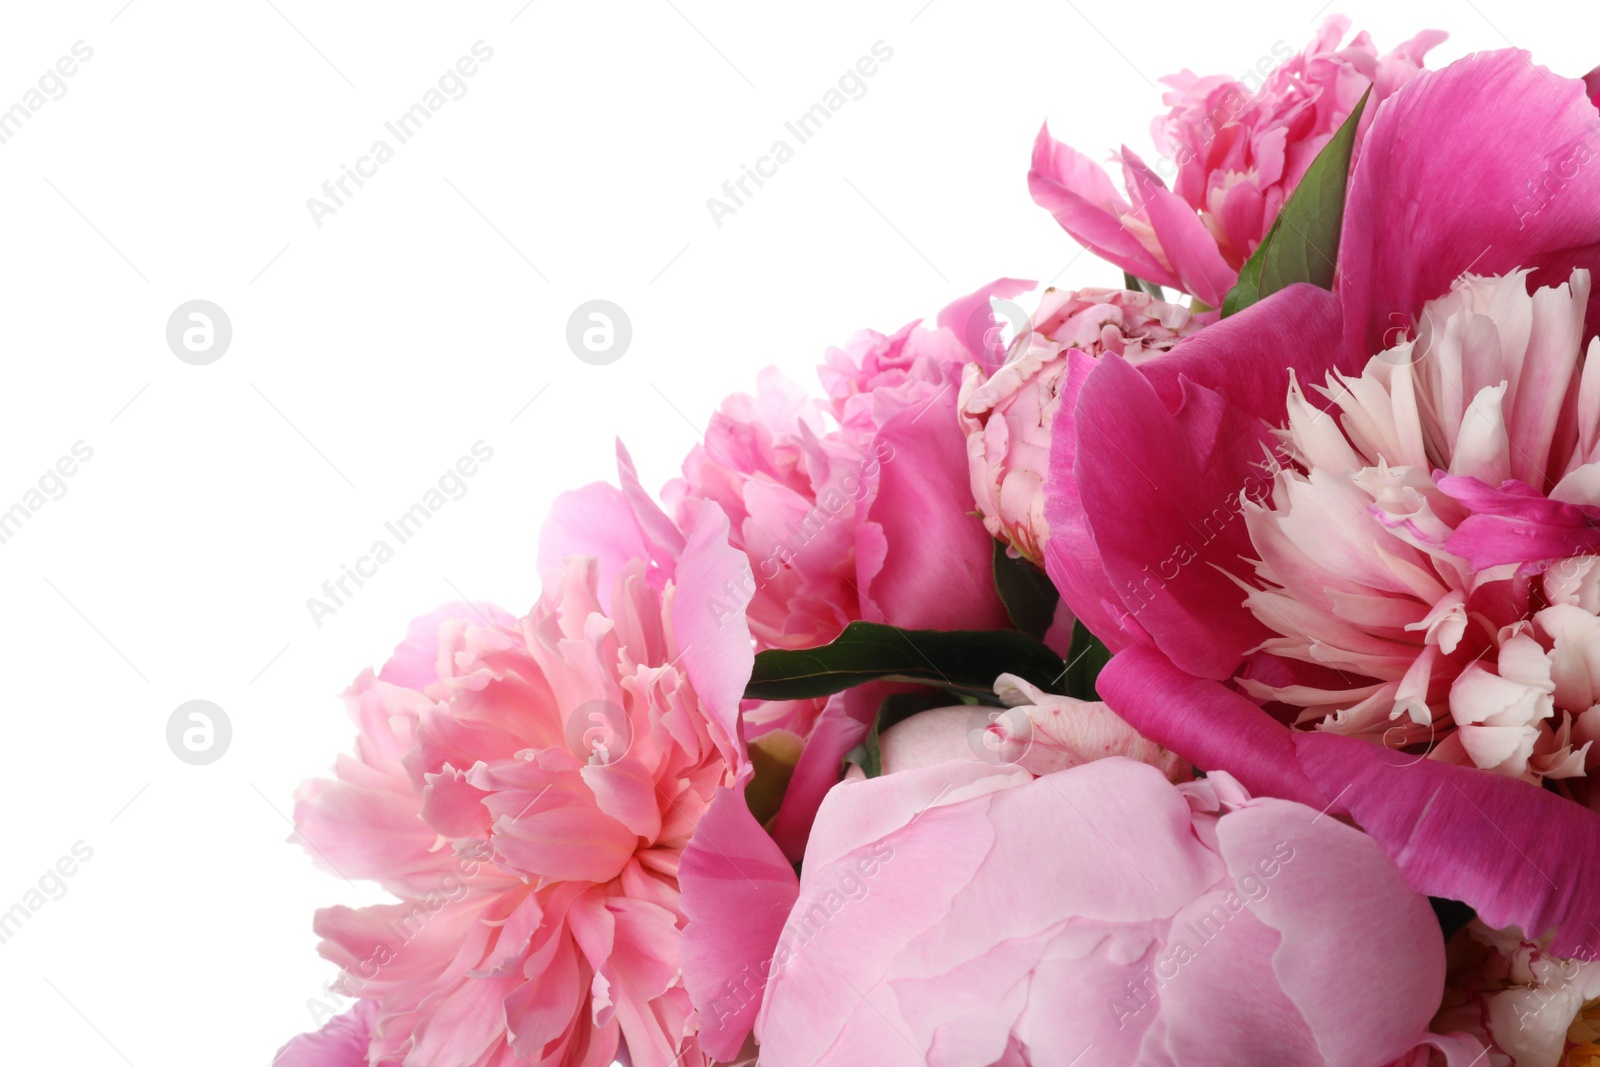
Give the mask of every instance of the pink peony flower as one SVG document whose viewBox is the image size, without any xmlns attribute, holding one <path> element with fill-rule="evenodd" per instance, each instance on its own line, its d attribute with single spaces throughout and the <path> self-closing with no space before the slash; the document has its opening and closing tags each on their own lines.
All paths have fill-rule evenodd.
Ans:
<svg viewBox="0 0 1600 1067">
<path fill-rule="evenodd" d="M 966 364 L 956 410 L 966 441 L 972 493 L 986 528 L 1019 555 L 1042 567 L 1049 534 L 1042 489 L 1051 449 L 1051 428 L 1074 362 L 1080 362 L 1079 373 L 1099 354 L 1112 352 L 1136 364 L 1158 356 L 1201 328 L 1201 322 L 1180 306 L 1159 301 L 1145 293 L 1103 289 L 1068 292 L 1052 289 L 1045 292 L 1030 328 L 1013 339 L 1005 364 L 991 375 L 980 361 Z"/>
<path fill-rule="evenodd" d="M 566 555 L 607 546 L 606 559 L 648 558 L 657 582 L 668 577 L 705 501 L 715 502 L 732 523 L 731 542 L 749 561 L 747 621 L 758 648 L 806 648 L 828 643 L 854 620 L 884 622 L 910 629 L 1004 628 L 1010 623 L 993 585 L 992 539 L 972 511 L 964 444 L 954 416 L 961 370 L 969 361 L 1000 362 L 989 298 L 1015 296 L 1030 284 L 1005 278 L 944 308 L 934 329 L 913 322 L 892 335 L 863 330 L 840 349 L 830 349 L 820 373 L 827 398 L 812 397 L 771 369 L 761 373 L 757 394 L 727 398 L 676 479 L 664 489 L 665 511 L 649 498 L 623 452 L 619 488 L 596 484 L 559 499 L 540 545 L 546 568 Z M 887 689 L 873 685 L 823 701 L 749 702 L 743 717 L 751 740 L 780 735 L 779 748 L 800 752 L 769 830 L 792 860 L 799 860 L 816 806 L 837 777 L 840 759 L 863 738 Z M 720 620 L 740 610 L 726 595 L 709 605 Z"/>
<path fill-rule="evenodd" d="M 1442 940 L 1432 911 L 1368 837 L 1291 801 L 1251 798 L 1226 774 L 1175 787 L 1152 767 L 1116 757 L 1041 776 L 964 759 L 837 786 L 822 806 L 806 857 L 799 893 L 767 968 L 771 975 L 756 1028 L 763 1065 L 973 1065 L 1279 1064 L 1378 1067 L 1432 1043 L 1454 1051 L 1449 1062 L 1464 1067 L 1482 1047 L 1461 1036 L 1440 1040 L 1425 1033 L 1446 974 Z"/>
<path fill-rule="evenodd" d="M 1074 566 L 1100 569 L 1099 595 L 1086 607 L 1062 584 L 1074 611 L 1101 610 L 1116 626 L 1103 635 L 1119 651 L 1097 682 L 1108 703 L 1139 732 L 1207 769 L 1229 770 L 1251 789 L 1348 815 L 1385 847 L 1417 891 L 1466 902 L 1490 925 L 1553 933 L 1552 952 L 1588 958 L 1600 947 L 1600 898 L 1585 888 L 1600 879 L 1600 818 L 1587 777 L 1585 674 L 1587 560 L 1597 548 L 1584 529 L 1595 397 L 1575 375 L 1600 313 L 1577 269 L 1600 268 L 1600 168 L 1577 165 L 1600 149 L 1593 105 L 1580 81 L 1559 78 L 1513 51 L 1482 53 L 1413 79 L 1379 108 L 1352 177 L 1340 246 L 1338 294 L 1292 285 L 1138 369 L 1107 355 L 1085 375 L 1070 422 L 1073 451 L 1055 450 L 1046 495 L 1054 546 L 1063 527 L 1079 531 Z M 1486 145 L 1480 132 L 1514 122 L 1530 135 L 1509 146 Z M 1335 391 L 1325 405 L 1291 386 L 1331 380 Z"/>
<path fill-rule="evenodd" d="M 361 731 L 357 755 L 340 759 L 336 779 L 309 782 L 297 799 L 297 825 L 317 860 L 346 877 L 374 879 L 401 902 L 357 909 L 336 906 L 317 913 L 322 953 L 344 969 L 337 990 L 362 1002 L 357 1019 L 371 1024 L 365 1063 L 419 1067 L 610 1064 L 623 1040 L 634 1065 L 703 1064 L 697 1021 L 681 978 L 678 865 L 683 849 L 719 787 L 737 781 L 745 765 L 737 704 L 752 663 L 748 632 L 742 625 L 716 626 L 706 604 L 740 576 L 744 560 L 726 546 L 727 528 L 709 504 L 663 590 L 652 589 L 642 560 L 622 566 L 604 596 L 596 560 L 575 558 L 549 576 L 538 606 L 524 619 L 474 611 L 438 624 L 431 644 L 414 633 L 378 678 L 365 672 L 346 696 Z M 354 1042 L 355 1023 L 338 1022 L 321 1039 Z"/>
<path fill-rule="evenodd" d="M 1188 292 L 1211 307 L 1220 307 L 1239 270 L 1269 229 L 1312 161 L 1371 86 L 1373 92 L 1358 135 L 1369 127 L 1378 105 L 1421 70 L 1426 53 L 1447 35 L 1427 30 L 1382 57 L 1364 32 L 1342 47 L 1338 46 L 1351 24 L 1344 16 L 1330 16 L 1310 45 L 1281 64 L 1253 87 L 1222 75 L 1201 78 L 1186 70 L 1162 80 L 1173 88 L 1163 99 L 1172 109 L 1153 123 L 1156 148 L 1173 157 L 1177 177 L 1170 192 L 1157 174 L 1125 146 L 1119 154 L 1128 200 L 1118 194 L 1099 165 L 1040 131 L 1028 183 L 1034 198 L 1081 244 L 1142 279 Z"/>
<path fill-rule="evenodd" d="M 1277 472 L 1269 500 L 1242 504 L 1258 561 L 1245 604 L 1271 635 L 1258 647 L 1281 664 L 1283 677 L 1244 679 L 1243 689 L 1260 700 L 1292 707 L 1296 723 L 1401 747 L 1428 743 L 1430 756 L 1528 779 L 1580 778 L 1600 764 L 1590 745 L 1600 735 L 1599 678 L 1591 682 L 1588 663 L 1600 664 L 1600 559 L 1577 555 L 1555 563 L 1524 555 L 1527 537 L 1511 541 L 1512 560 L 1474 567 L 1472 554 L 1496 533 L 1470 518 L 1486 484 L 1534 487 L 1567 504 L 1600 504 L 1600 358 L 1584 363 L 1582 337 L 1591 281 L 1579 270 L 1569 284 L 1528 294 L 1524 272 L 1489 279 L 1466 276 L 1447 296 L 1426 304 L 1417 336 L 1373 358 L 1358 377 L 1330 374 L 1324 392 L 1339 415 L 1319 411 L 1292 382 L 1283 444 L 1293 463 Z M 1506 564 L 1538 563 L 1541 575 Z M 1581 366 L 1584 383 L 1571 390 Z"/>
<path fill-rule="evenodd" d="M 1496 931 L 1475 920 L 1455 935 L 1448 946 L 1449 974 L 1444 1001 L 1433 1028 L 1469 1033 L 1490 1048 L 1489 1063 L 1518 1067 L 1589 1067 L 1600 1046 L 1600 963 L 1558 958 L 1550 954 L 1547 940 L 1527 940 L 1515 929 Z"/>
</svg>

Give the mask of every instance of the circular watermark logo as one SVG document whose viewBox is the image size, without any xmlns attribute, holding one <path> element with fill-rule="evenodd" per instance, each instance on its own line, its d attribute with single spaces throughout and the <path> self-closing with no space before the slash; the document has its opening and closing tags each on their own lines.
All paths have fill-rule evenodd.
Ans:
<svg viewBox="0 0 1600 1067">
<path fill-rule="evenodd" d="M 990 302 L 974 308 L 965 325 L 963 340 L 968 348 L 987 366 L 995 367 L 1004 363 L 1014 340 L 1032 330 L 1030 315 L 1019 305 L 1007 299 L 991 298 Z"/>
<path fill-rule="evenodd" d="M 226 713 L 217 704 L 204 700 L 192 700 L 184 703 L 174 710 L 167 722 L 166 735 L 169 748 L 182 761 L 197 766 L 213 763 L 224 755 L 231 742 L 231 723 Z"/>
<path fill-rule="evenodd" d="M 616 762 L 626 754 L 632 742 L 632 727 L 624 708 L 608 700 L 593 700 L 580 705 L 567 715 L 565 735 L 569 750 L 580 759 L 594 765 L 602 765 Z"/>
<path fill-rule="evenodd" d="M 566 336 L 569 348 L 581 360 L 592 365 L 607 365 L 623 357 L 631 342 L 631 321 L 623 309 L 611 301 L 596 299 L 581 304 L 572 313 L 567 323 Z"/>
<path fill-rule="evenodd" d="M 220 306 L 208 300 L 192 300 L 182 304 L 172 312 L 167 323 L 166 334 L 169 347 L 179 359 L 192 365 L 200 366 L 212 363 L 224 356 L 231 342 L 232 331 L 230 318 Z"/>
<path fill-rule="evenodd" d="M 1023 708 L 974 707 L 967 735 L 967 742 L 970 749 L 980 761 L 996 766 L 1013 765 L 1019 762 L 1031 748 L 1033 737 L 1031 720 Z"/>
</svg>

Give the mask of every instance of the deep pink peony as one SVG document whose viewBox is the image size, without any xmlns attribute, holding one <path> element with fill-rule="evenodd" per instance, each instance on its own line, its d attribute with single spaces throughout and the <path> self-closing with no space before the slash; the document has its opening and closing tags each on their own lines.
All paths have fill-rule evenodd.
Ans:
<svg viewBox="0 0 1600 1067">
<path fill-rule="evenodd" d="M 1104 289 L 1065 291 L 1050 289 L 1042 296 L 1032 324 L 1012 340 L 1004 365 L 993 371 L 980 361 L 964 367 L 957 412 L 966 440 L 972 492 L 986 528 L 1019 555 L 1042 567 L 1049 534 L 1042 492 L 1051 450 L 1051 427 L 1065 395 L 1071 395 L 1072 377 L 1081 377 L 1094 358 L 1110 351 L 1136 364 L 1158 356 L 1200 329 L 1203 322 L 1183 307 L 1157 300 L 1146 293 Z"/>
<path fill-rule="evenodd" d="M 1436 1041 L 1463 1067 L 1482 1049 L 1465 1037 L 1434 1039 L 1425 1033 L 1446 973 L 1443 946 L 1434 913 L 1368 837 L 1307 807 L 1277 799 L 1251 799 L 1225 774 L 1175 788 L 1153 767 L 1114 757 L 1040 777 L 974 760 L 944 762 L 865 781 L 846 781 L 827 796 L 808 847 L 799 895 L 766 968 L 771 975 L 756 1031 L 763 1064 L 1006 1065 L 1319 1065 L 1379 1067 Z"/>
<path fill-rule="evenodd" d="M 1074 451 L 1055 451 L 1046 496 L 1053 529 L 1077 529 L 1078 565 L 1104 573 L 1099 597 L 1074 611 L 1100 610 L 1113 625 L 1102 634 L 1119 653 L 1100 678 L 1101 694 L 1135 728 L 1204 768 L 1229 770 L 1251 789 L 1346 813 L 1389 850 L 1415 890 L 1468 902 L 1489 924 L 1554 933 L 1557 954 L 1591 956 L 1599 945 L 1600 814 L 1591 808 L 1584 769 L 1585 558 L 1555 569 L 1551 562 L 1596 552 L 1582 534 L 1595 393 L 1570 385 L 1599 316 L 1576 269 L 1600 267 L 1600 167 L 1600 126 L 1583 85 L 1533 66 L 1519 51 L 1483 53 L 1413 79 L 1378 109 L 1350 183 L 1337 295 L 1295 285 L 1212 327 L 1145 368 L 1106 356 L 1086 376 L 1073 413 Z M 1528 134 L 1510 151 L 1492 151 L 1480 132 L 1513 121 Z M 1309 390 L 1335 374 L 1333 401 Z M 1465 272 L 1505 281 L 1453 285 Z M 1560 778 L 1558 790 L 1520 779 Z"/>
<path fill-rule="evenodd" d="M 432 643 L 414 633 L 379 677 L 365 672 L 346 697 L 361 731 L 356 756 L 341 758 L 335 779 L 308 782 L 297 802 L 297 825 L 316 860 L 346 877 L 372 879 L 401 899 L 397 904 L 322 910 L 315 920 L 323 954 L 344 968 L 337 990 L 362 1001 L 356 1018 L 334 1022 L 319 1040 L 333 1047 L 370 1022 L 366 1063 L 415 1067 L 610 1064 L 623 1040 L 634 1065 L 704 1064 L 695 1014 L 681 979 L 678 867 L 684 846 L 719 788 L 735 781 L 745 763 L 736 713 L 752 655 L 741 615 L 719 626 L 706 605 L 742 576 L 743 558 L 726 546 L 727 528 L 709 504 L 664 589 L 652 589 L 642 560 L 621 566 L 603 596 L 598 561 L 576 557 L 548 576 L 543 597 L 525 619 L 470 610 L 436 624 Z"/>
<path fill-rule="evenodd" d="M 1173 89 L 1163 99 L 1172 109 L 1153 122 L 1155 146 L 1177 165 L 1171 190 L 1145 162 L 1124 146 L 1119 156 L 1128 200 L 1117 193 L 1098 164 L 1040 131 L 1028 182 L 1033 196 L 1080 243 L 1138 277 L 1190 293 L 1212 307 L 1220 307 L 1241 266 L 1263 238 L 1312 161 L 1371 86 L 1373 95 L 1361 121 L 1363 133 L 1380 103 L 1421 70 L 1427 52 L 1446 37 L 1441 31 L 1425 31 L 1381 57 L 1365 32 L 1339 47 L 1350 24 L 1344 16 L 1330 16 L 1312 42 L 1266 75 L 1264 84 L 1252 70 L 1248 86 L 1226 75 L 1199 77 L 1188 71 L 1162 79 Z"/>
</svg>

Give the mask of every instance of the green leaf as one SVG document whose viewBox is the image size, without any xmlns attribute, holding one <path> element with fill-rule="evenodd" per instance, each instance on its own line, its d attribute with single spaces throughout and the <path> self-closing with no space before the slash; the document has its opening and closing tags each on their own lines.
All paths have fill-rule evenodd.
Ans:
<svg viewBox="0 0 1600 1067">
<path fill-rule="evenodd" d="M 1053 620 L 1059 594 L 1045 572 L 1025 559 L 1011 557 L 1004 542 L 996 539 L 994 543 L 992 568 L 996 590 L 1014 628 L 1041 641 Z"/>
<path fill-rule="evenodd" d="M 1141 291 L 1159 300 L 1165 301 L 1164 291 L 1161 286 L 1136 277 L 1129 272 L 1124 271 L 1124 289 L 1130 291 Z"/>
<path fill-rule="evenodd" d="M 853 622 L 829 645 L 803 650 L 767 650 L 758 653 L 745 696 L 752 699 L 777 700 L 820 697 L 869 682 L 882 680 L 911 682 L 993 699 L 992 685 L 1000 673 L 1013 673 L 1048 691 L 1061 692 L 1064 662 L 1042 643 L 1016 631 L 957 631 L 905 630 L 877 623 Z"/>
<path fill-rule="evenodd" d="M 1259 246 L 1241 270 L 1239 279 L 1224 301 L 1222 312 L 1224 318 L 1290 285 L 1304 281 L 1332 290 L 1352 156 L 1357 128 L 1370 94 L 1370 87 L 1351 114 L 1315 158 Z"/>
<path fill-rule="evenodd" d="M 1066 690 L 1067 695 L 1083 700 L 1096 701 L 1100 699 L 1095 684 L 1100 671 L 1112 656 L 1106 646 L 1085 627 L 1081 621 L 1075 621 L 1072 640 L 1067 659 Z"/>
</svg>

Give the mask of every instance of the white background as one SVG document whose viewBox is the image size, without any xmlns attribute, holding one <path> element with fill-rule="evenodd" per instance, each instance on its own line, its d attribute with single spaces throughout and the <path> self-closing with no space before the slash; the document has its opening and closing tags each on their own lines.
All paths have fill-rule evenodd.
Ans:
<svg viewBox="0 0 1600 1067">
<path fill-rule="evenodd" d="M 1061 138 L 1098 157 L 1122 141 L 1147 154 L 1161 76 L 1183 68 L 1240 75 L 1281 41 L 1298 50 L 1314 31 L 1315 3 L 962 4 L 959 0 L 759 6 L 684 0 L 585 5 L 539 0 L 453 5 L 171 0 L 24 5 L 11 0 L 0 18 L 0 109 L 11 106 L 80 39 L 94 55 L 0 150 L 0 343 L 5 372 L 0 432 L 0 511 L 13 505 L 80 439 L 94 454 L 0 551 L 5 707 L 0 912 L 17 902 L 79 840 L 94 854 L 0 951 L 0 1008 L 7 1062 L 149 1067 L 267 1063 L 282 1040 L 313 1025 L 307 1003 L 334 974 L 314 953 L 313 909 L 378 897 L 317 870 L 288 838 L 293 787 L 328 768 L 353 735 L 337 696 L 363 666 L 381 663 L 411 617 L 461 593 L 523 612 L 537 595 L 536 538 L 556 493 L 612 473 L 612 439 L 626 438 L 651 489 L 670 476 L 714 405 L 772 362 L 806 382 L 825 349 L 865 325 L 889 331 L 1004 273 L 1069 286 L 1118 284 L 1120 273 L 1079 251 L 1025 191 L 1030 144 L 1044 118 Z M 1572 5 L 1384 2 L 1343 6 L 1386 50 L 1425 26 L 1452 31 L 1433 64 L 1512 41 L 1573 76 L 1600 62 L 1600 37 Z M 479 439 L 495 454 L 429 525 L 319 629 L 305 604 Z M 758 157 L 880 39 L 894 50 L 866 87 L 719 229 L 705 202 Z M 494 58 L 319 229 L 305 203 L 350 165 L 480 39 Z M 621 304 L 634 324 L 631 348 L 608 367 L 579 362 L 563 340 L 569 313 L 596 296 Z M 208 767 L 180 763 L 164 740 L 171 711 L 194 697 L 217 702 L 232 720 L 232 747 Z M 232 347 L 208 367 L 179 362 L 165 344 L 168 315 L 195 297 L 217 302 L 232 319 Z"/>
</svg>

